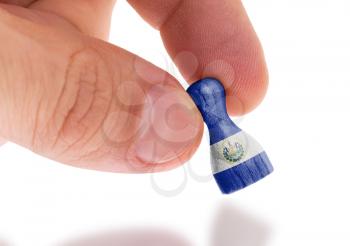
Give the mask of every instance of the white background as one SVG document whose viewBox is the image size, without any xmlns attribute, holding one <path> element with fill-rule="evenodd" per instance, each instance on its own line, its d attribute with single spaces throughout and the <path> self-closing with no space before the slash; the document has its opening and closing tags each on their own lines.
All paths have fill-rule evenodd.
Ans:
<svg viewBox="0 0 350 246">
<path fill-rule="evenodd" d="M 343 0 L 246 0 L 245 5 L 264 47 L 270 72 L 270 87 L 266 99 L 258 109 L 238 121 L 240 126 L 256 138 L 266 149 L 275 167 L 274 174 L 254 185 L 230 196 L 222 196 L 214 181 L 204 177 L 210 174 L 208 143 L 206 137 L 192 160 L 182 168 L 153 176 L 158 186 L 164 189 L 176 189 L 188 177 L 184 189 L 178 196 L 168 197 L 159 194 L 152 188 L 150 175 L 128 175 L 98 172 L 73 168 L 43 158 L 12 144 L 7 144 L 0 149 L 0 245 L 34 245 L 73 245 L 172 246 L 204 245 L 213 246 L 350 245 L 350 177 L 349 147 L 350 66 L 350 2 Z M 118 0 L 113 21 L 111 37 L 112 42 L 138 54 L 170 72 L 180 79 L 179 75 L 166 55 L 158 33 L 142 21 L 124 0 Z"/>
</svg>

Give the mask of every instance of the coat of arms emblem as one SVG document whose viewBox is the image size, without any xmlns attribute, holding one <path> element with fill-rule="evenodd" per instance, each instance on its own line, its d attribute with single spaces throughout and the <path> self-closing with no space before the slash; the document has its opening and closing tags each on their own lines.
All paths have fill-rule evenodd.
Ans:
<svg viewBox="0 0 350 246">
<path fill-rule="evenodd" d="M 225 143 L 224 144 L 223 151 L 223 155 L 227 161 L 231 162 L 233 163 L 238 161 L 241 160 L 244 154 L 244 150 L 243 145 L 237 142 L 232 143 L 229 141 Z"/>
</svg>

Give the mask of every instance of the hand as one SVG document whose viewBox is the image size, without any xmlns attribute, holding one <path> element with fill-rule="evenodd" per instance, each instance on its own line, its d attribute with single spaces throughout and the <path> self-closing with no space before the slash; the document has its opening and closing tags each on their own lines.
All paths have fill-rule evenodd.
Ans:
<svg viewBox="0 0 350 246">
<path fill-rule="evenodd" d="M 106 42 L 114 0 L 0 0 L 0 136 L 54 160 L 79 167 L 118 172 L 145 172 L 166 170 L 177 166 L 189 159 L 201 141 L 203 126 L 201 117 L 194 104 L 176 79 L 160 69 L 131 53 Z M 129 0 L 129 2 L 146 21 L 159 30 L 167 50 L 184 77 L 190 83 L 207 76 L 218 78 L 224 83 L 228 97 L 227 103 L 230 114 L 237 115 L 247 113 L 257 106 L 264 96 L 267 86 L 267 72 L 261 47 L 240 0 L 223 0 L 219 1 L 205 0 Z"/>
</svg>

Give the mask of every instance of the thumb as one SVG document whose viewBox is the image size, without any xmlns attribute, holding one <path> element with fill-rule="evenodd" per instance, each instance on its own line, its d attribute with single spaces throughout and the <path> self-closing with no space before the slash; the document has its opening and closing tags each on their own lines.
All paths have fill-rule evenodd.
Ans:
<svg viewBox="0 0 350 246">
<path fill-rule="evenodd" d="M 179 165 L 188 159 L 199 144 L 203 128 L 200 116 L 190 98 L 177 81 L 167 73 L 136 56 L 120 48 L 82 34 L 59 18 L 38 12 L 32 12 L 22 9 L 15 14 L 6 10 L 0 10 L 0 39 L 4 40 L 0 47 L 0 135 L 6 139 L 28 148 L 37 153 L 57 161 L 80 167 L 105 171 L 128 172 L 141 172 L 165 170 Z"/>
</svg>

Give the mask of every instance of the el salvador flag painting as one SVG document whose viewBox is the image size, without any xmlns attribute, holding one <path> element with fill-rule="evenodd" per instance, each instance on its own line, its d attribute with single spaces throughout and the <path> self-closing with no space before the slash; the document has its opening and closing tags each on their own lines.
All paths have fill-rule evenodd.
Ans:
<svg viewBox="0 0 350 246">
<path fill-rule="evenodd" d="M 259 143 L 254 139 L 235 125 L 227 114 L 226 105 L 226 98 L 225 91 L 222 85 L 218 80 L 211 78 L 205 78 L 191 85 L 187 91 L 194 101 L 200 111 L 209 131 L 210 137 L 211 164 L 214 177 L 223 194 L 229 194 L 256 182 L 272 172 L 273 168 L 265 152 Z"/>
</svg>

